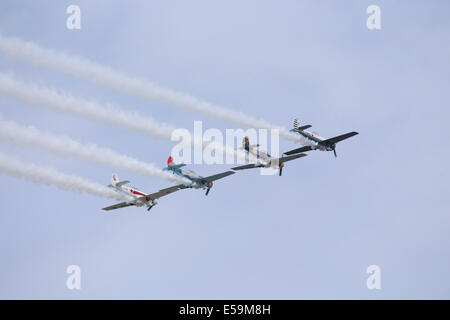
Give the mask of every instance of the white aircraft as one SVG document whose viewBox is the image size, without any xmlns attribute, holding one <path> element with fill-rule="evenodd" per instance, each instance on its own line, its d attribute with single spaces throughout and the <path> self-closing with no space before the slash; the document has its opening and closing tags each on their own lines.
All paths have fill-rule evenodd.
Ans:
<svg viewBox="0 0 450 320">
<path fill-rule="evenodd" d="M 157 199 L 164 196 L 177 191 L 181 189 L 179 185 L 163 189 L 155 193 L 150 194 L 146 194 L 134 187 L 125 187 L 126 184 L 130 183 L 130 181 L 119 181 L 117 174 L 113 174 L 111 180 L 111 184 L 107 186 L 114 189 L 118 192 L 120 192 L 132 197 L 133 200 L 120 203 L 110 206 L 104 208 L 102 209 L 107 211 L 134 205 L 138 207 L 147 206 L 147 210 L 150 211 L 150 209 L 158 203 Z"/>
<path fill-rule="evenodd" d="M 303 153 L 277 158 L 273 157 L 269 154 L 263 151 L 259 150 L 259 145 L 250 145 L 248 136 L 245 136 L 243 140 L 243 149 L 257 158 L 257 162 L 253 164 L 249 164 L 232 168 L 232 170 L 239 170 L 255 168 L 279 168 L 279 176 L 283 175 L 282 174 L 282 170 L 285 164 L 283 163 L 302 157 L 307 156 L 307 154 Z"/>
<path fill-rule="evenodd" d="M 293 129 L 289 130 L 302 136 L 306 139 L 312 143 L 309 145 L 286 152 L 283 154 L 290 155 L 298 153 L 317 149 L 323 151 L 333 151 L 336 158 L 337 157 L 336 150 L 336 143 L 349 138 L 359 133 L 355 131 L 340 135 L 332 138 L 326 139 L 320 136 L 313 132 L 305 131 L 312 126 L 310 125 L 305 125 L 301 126 L 298 119 L 294 119 Z"/>
</svg>

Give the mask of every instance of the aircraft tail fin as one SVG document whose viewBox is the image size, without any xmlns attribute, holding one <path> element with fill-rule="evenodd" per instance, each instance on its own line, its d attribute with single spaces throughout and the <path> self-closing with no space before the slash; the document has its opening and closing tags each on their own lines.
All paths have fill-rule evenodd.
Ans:
<svg viewBox="0 0 450 320">
<path fill-rule="evenodd" d="M 111 179 L 111 185 L 114 186 L 119 182 L 118 175 L 115 173 L 113 173 Z"/>
<path fill-rule="evenodd" d="M 177 164 L 175 163 L 173 157 L 171 156 L 170 155 L 167 161 L 167 168 L 164 169 L 167 170 L 176 170 L 184 166 L 186 166 L 187 165 L 183 163 Z"/>
<path fill-rule="evenodd" d="M 122 181 L 119 180 L 118 175 L 114 173 L 112 176 L 111 181 L 111 186 L 118 188 L 119 188 L 123 185 L 127 184 L 131 181 L 126 180 Z"/>
<path fill-rule="evenodd" d="M 242 144 L 243 149 L 247 151 L 248 153 L 250 150 L 250 148 L 258 148 L 261 146 L 258 144 L 254 144 L 250 145 L 249 141 L 249 137 L 247 136 L 246 135 L 243 139 Z"/>
<path fill-rule="evenodd" d="M 242 142 L 244 150 L 246 150 L 248 153 L 250 145 L 249 144 L 249 138 L 250 137 L 246 136 L 243 138 L 243 142 Z"/>
<path fill-rule="evenodd" d="M 293 123 L 293 127 L 295 131 L 302 131 L 307 129 L 311 127 L 311 125 L 305 125 L 301 126 L 300 121 L 299 122 L 298 118 L 295 118 Z"/>
</svg>

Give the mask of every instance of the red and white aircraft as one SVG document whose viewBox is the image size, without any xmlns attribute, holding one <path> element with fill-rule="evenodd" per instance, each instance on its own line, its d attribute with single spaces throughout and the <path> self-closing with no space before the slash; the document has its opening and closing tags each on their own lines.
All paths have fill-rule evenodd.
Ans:
<svg viewBox="0 0 450 320">
<path fill-rule="evenodd" d="M 155 193 L 150 194 L 146 194 L 134 187 L 130 187 L 124 186 L 131 181 L 119 181 L 117 174 L 113 174 L 111 180 L 111 184 L 107 186 L 113 188 L 118 192 L 120 192 L 132 197 L 132 200 L 109 206 L 102 209 L 107 211 L 130 206 L 135 206 L 139 207 L 146 206 L 148 211 L 159 202 L 156 200 L 164 196 L 177 191 L 182 188 L 178 185 L 163 189 Z"/>
</svg>

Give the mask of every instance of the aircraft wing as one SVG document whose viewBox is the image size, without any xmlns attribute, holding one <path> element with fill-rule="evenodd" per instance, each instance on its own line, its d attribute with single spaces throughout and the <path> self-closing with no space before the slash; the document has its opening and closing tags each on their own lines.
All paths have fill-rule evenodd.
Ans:
<svg viewBox="0 0 450 320">
<path fill-rule="evenodd" d="M 182 189 L 182 185 L 178 185 L 174 186 L 159 190 L 160 191 L 150 194 L 146 195 L 145 198 L 148 199 L 154 200 L 162 197 Z"/>
<path fill-rule="evenodd" d="M 102 210 L 106 210 L 107 211 L 121 208 L 135 205 L 133 203 L 123 202 L 121 203 L 120 203 L 103 208 L 102 209 Z"/>
<path fill-rule="evenodd" d="M 289 155 L 300 153 L 307 151 L 313 150 L 311 146 L 305 146 L 300 148 L 294 149 L 289 151 L 284 153 L 284 154 Z"/>
<path fill-rule="evenodd" d="M 151 200 L 149 199 L 154 200 L 174 192 L 179 190 L 183 188 L 185 186 L 181 185 L 178 185 L 163 189 L 162 189 L 155 193 L 149 194 L 148 195 L 137 198 L 138 200 L 142 200 L 146 201 Z M 120 203 L 103 208 L 103 210 L 110 211 L 108 210 L 113 210 L 121 208 L 136 205 L 133 203 L 124 202 Z"/>
<path fill-rule="evenodd" d="M 307 156 L 308 155 L 304 153 L 300 153 L 300 154 L 291 155 L 289 156 L 281 157 L 278 159 L 279 163 L 281 163 L 293 160 L 299 158 Z"/>
<path fill-rule="evenodd" d="M 349 138 L 353 136 L 358 134 L 358 132 L 351 132 L 331 138 L 321 141 L 320 144 L 323 145 L 327 146 L 332 145 L 336 143 Z"/>
<path fill-rule="evenodd" d="M 221 179 L 225 177 L 236 173 L 233 171 L 227 171 L 218 174 L 206 177 L 201 178 L 200 180 L 203 181 L 210 182 Z"/>
<path fill-rule="evenodd" d="M 246 164 L 248 165 L 244 165 L 232 168 L 232 170 L 240 170 L 249 169 L 253 168 L 262 167 L 262 165 L 252 164 Z"/>
</svg>

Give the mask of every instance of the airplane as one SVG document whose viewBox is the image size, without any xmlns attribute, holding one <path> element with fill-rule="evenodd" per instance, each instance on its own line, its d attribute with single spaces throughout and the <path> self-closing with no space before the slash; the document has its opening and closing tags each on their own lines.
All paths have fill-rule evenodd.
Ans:
<svg viewBox="0 0 450 320">
<path fill-rule="evenodd" d="M 177 191 L 181 189 L 179 185 L 163 189 L 151 194 L 147 194 L 142 192 L 134 187 L 125 187 L 126 183 L 127 184 L 131 182 L 127 180 L 123 181 L 119 181 L 117 174 L 113 174 L 111 180 L 111 184 L 107 186 L 114 189 L 118 192 L 123 193 L 133 198 L 132 200 L 120 203 L 103 208 L 103 210 L 107 211 L 121 208 L 134 205 L 138 207 L 147 206 L 147 211 L 154 207 L 158 202 L 159 198 L 169 194 Z"/>
<path fill-rule="evenodd" d="M 298 119 L 294 119 L 293 129 L 290 130 L 290 132 L 294 132 L 299 134 L 305 138 L 313 144 L 299 148 L 283 153 L 287 155 L 290 155 L 317 149 L 323 151 L 333 151 L 336 158 L 337 157 L 336 150 L 336 143 L 349 138 L 359 133 L 354 131 L 331 138 L 327 139 L 323 138 L 312 132 L 306 131 L 312 125 L 305 125 L 301 126 Z"/>
<path fill-rule="evenodd" d="M 208 195 L 210 190 L 213 186 L 213 181 L 218 180 L 235 173 L 234 171 L 228 171 L 206 177 L 202 177 L 191 170 L 183 170 L 180 168 L 187 165 L 183 163 L 178 164 L 174 163 L 174 160 L 172 156 L 169 156 L 167 163 L 167 167 L 162 170 L 171 171 L 178 176 L 183 177 L 191 181 L 192 183 L 191 185 L 187 185 L 183 184 L 177 185 L 180 189 L 190 188 L 201 189 L 206 189 L 206 196 Z"/>
<path fill-rule="evenodd" d="M 243 146 L 244 150 L 253 155 L 257 157 L 257 163 L 253 164 L 249 164 L 232 168 L 232 170 L 241 170 L 255 168 L 267 168 L 274 167 L 279 169 L 279 176 L 283 175 L 282 174 L 282 170 L 285 164 L 283 163 L 302 157 L 307 156 L 307 154 L 303 153 L 298 154 L 291 156 L 276 158 L 265 152 L 259 150 L 259 144 L 255 145 L 250 145 L 248 136 L 245 136 L 243 140 Z"/>
</svg>

